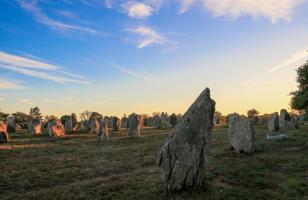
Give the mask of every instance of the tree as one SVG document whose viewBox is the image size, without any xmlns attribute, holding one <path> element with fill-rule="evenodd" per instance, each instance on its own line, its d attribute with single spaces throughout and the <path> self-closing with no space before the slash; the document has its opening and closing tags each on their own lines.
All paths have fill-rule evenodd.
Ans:
<svg viewBox="0 0 308 200">
<path fill-rule="evenodd" d="M 80 113 L 80 120 L 83 121 L 87 121 L 89 118 L 91 114 L 91 111 L 85 110 L 84 112 Z"/>
<path fill-rule="evenodd" d="M 250 118 L 254 117 L 259 115 L 259 111 L 258 111 L 254 108 L 247 111 L 247 116 Z"/>
<path fill-rule="evenodd" d="M 39 119 L 41 122 L 42 118 L 42 113 L 41 115 L 40 110 L 37 106 L 35 107 L 30 109 L 30 113 L 29 114 L 31 119 Z"/>
<path fill-rule="evenodd" d="M 16 123 L 20 126 L 21 126 L 22 129 L 26 129 L 28 126 L 28 121 L 30 120 L 30 116 L 28 114 L 21 112 L 18 112 L 10 114 L 14 117 Z"/>
<path fill-rule="evenodd" d="M 304 111 L 308 112 L 308 61 L 306 61 L 306 63 L 298 68 L 296 71 L 297 71 L 297 76 L 296 81 L 298 84 L 298 90 L 296 91 L 291 92 L 291 102 L 290 104 L 292 109 L 299 111 Z"/>
<path fill-rule="evenodd" d="M 10 114 L 5 113 L 0 111 L 0 121 L 2 121 L 6 120 L 9 115 Z"/>
</svg>

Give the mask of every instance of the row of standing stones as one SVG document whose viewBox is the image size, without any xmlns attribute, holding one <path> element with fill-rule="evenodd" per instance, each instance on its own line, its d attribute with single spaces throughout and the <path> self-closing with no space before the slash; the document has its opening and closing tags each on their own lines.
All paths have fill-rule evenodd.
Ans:
<svg viewBox="0 0 308 200">
<path fill-rule="evenodd" d="M 207 87 L 195 101 L 173 129 L 171 135 L 161 149 L 158 156 L 158 164 L 161 170 L 161 174 L 164 185 L 167 192 L 172 192 L 189 191 L 199 189 L 203 184 L 209 157 L 211 142 L 211 134 L 213 126 L 213 121 L 215 109 L 215 101 L 210 98 L 210 91 Z M 254 153 L 255 149 L 254 145 L 255 139 L 255 133 L 252 120 L 245 116 L 234 113 L 229 116 L 229 128 L 228 130 L 229 140 L 232 147 L 237 153 Z M 268 130 L 271 132 L 276 132 L 279 130 L 296 129 L 300 123 L 299 117 L 291 117 L 285 109 L 282 109 L 278 117 L 278 113 L 274 113 L 268 121 Z"/>
<path fill-rule="evenodd" d="M 199 96 L 182 117 L 178 121 L 172 130 L 171 134 L 159 152 L 158 163 L 166 191 L 171 192 L 175 192 L 199 189 L 203 184 L 209 157 L 215 108 L 215 101 L 210 98 L 210 91 L 207 87 Z M 144 122 L 141 116 L 134 113 L 128 117 L 124 117 L 121 121 L 118 117 L 108 118 L 104 118 L 95 116 L 91 117 L 86 124 L 82 124 L 80 128 L 88 129 L 92 133 L 97 133 L 100 140 L 108 140 L 108 124 L 112 123 L 112 128 L 115 132 L 121 128 L 128 128 L 128 136 L 140 136 L 140 128 Z M 255 152 L 254 145 L 254 132 L 253 123 L 248 117 L 239 115 L 235 113 L 229 116 L 229 127 L 228 132 L 230 143 L 234 150 L 238 153 L 242 152 L 251 153 Z M 268 119 L 268 130 L 272 133 L 281 130 L 298 128 L 300 119 L 297 117 L 291 117 L 286 110 L 282 109 L 279 116 L 276 112 Z M 73 115 L 65 121 L 57 120 L 49 122 L 48 127 L 49 136 L 61 136 L 65 134 L 65 129 L 77 130 L 77 117 Z M 29 129 L 33 135 L 41 133 L 42 127 L 40 120 L 32 120 L 29 124 Z M 153 117 L 153 124 L 154 128 L 162 128 L 166 122 L 163 117 Z M 0 140 L 8 140 L 7 127 L 5 123 L 0 122 L 0 132 L 2 132 Z"/>
</svg>

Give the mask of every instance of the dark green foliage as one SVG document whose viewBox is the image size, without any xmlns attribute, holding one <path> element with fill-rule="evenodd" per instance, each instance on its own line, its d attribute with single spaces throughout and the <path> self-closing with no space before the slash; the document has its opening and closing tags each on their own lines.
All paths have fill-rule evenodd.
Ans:
<svg viewBox="0 0 308 200">
<path fill-rule="evenodd" d="M 308 111 L 308 61 L 306 61 L 306 63 L 297 69 L 297 76 L 296 80 L 298 84 L 298 90 L 296 91 L 291 92 L 292 97 L 291 100 L 291 108 L 300 111 L 304 111 L 302 110 Z"/>
<path fill-rule="evenodd" d="M 250 118 L 254 117 L 259 115 L 259 111 L 258 111 L 254 108 L 247 111 L 247 116 Z"/>
<path fill-rule="evenodd" d="M 35 107 L 30 109 L 30 111 L 29 115 L 31 119 L 37 119 L 42 120 L 42 117 L 43 119 L 41 112 L 40 114 L 40 110 L 37 106 Z"/>
<path fill-rule="evenodd" d="M 1 112 L 0 113 L 0 121 L 2 121 L 6 120 L 6 119 L 9 115 L 9 114 Z"/>
<path fill-rule="evenodd" d="M 21 112 L 15 112 L 17 113 L 12 113 L 12 115 L 14 118 L 16 123 L 23 129 L 29 128 L 28 127 L 28 121 L 30 120 L 30 116 L 28 114 Z"/>
</svg>

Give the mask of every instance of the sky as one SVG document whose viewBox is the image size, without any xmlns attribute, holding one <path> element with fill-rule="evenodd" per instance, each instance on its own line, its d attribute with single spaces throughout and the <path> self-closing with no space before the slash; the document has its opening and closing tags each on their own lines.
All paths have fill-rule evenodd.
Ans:
<svg viewBox="0 0 308 200">
<path fill-rule="evenodd" d="M 44 0 L 0 0 L 0 110 L 9 113 L 19 111 L 28 113 L 31 107 L 38 106 L 44 115 L 51 114 L 59 116 L 73 112 L 78 114 L 85 110 L 100 112 L 104 115 L 115 115 L 120 116 L 134 112 L 142 114 L 155 112 L 184 113 L 206 86 L 210 88 L 212 97 L 216 102 L 216 109 L 224 114 L 236 112 L 244 115 L 248 109 L 254 108 L 263 113 L 270 113 L 278 111 L 282 108 L 290 109 L 290 92 L 296 90 L 296 69 L 308 59 L 308 0 L 135 0 L 64 0 L 60 1 Z"/>
</svg>

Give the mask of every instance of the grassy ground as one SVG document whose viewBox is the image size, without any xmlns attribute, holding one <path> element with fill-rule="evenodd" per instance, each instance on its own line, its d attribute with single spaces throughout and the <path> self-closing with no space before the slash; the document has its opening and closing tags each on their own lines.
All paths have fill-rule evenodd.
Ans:
<svg viewBox="0 0 308 200">
<path fill-rule="evenodd" d="M 170 132 L 168 129 L 162 130 L 146 129 L 142 131 L 143 137 L 138 140 L 124 137 L 124 132 L 112 134 L 110 141 L 106 144 L 97 142 L 94 135 L 88 137 L 86 133 L 69 134 L 63 138 L 51 138 L 45 135 L 33 137 L 27 133 L 11 134 L 12 142 L 0 145 L 0 199 L 132 199 L 240 199 L 308 199 L 308 125 L 303 125 L 300 130 L 288 131 L 290 138 L 278 141 L 265 141 L 266 127 L 256 127 L 256 147 L 257 151 L 254 155 L 240 154 L 235 154 L 229 147 L 226 127 L 215 128 L 213 132 L 213 143 L 206 184 L 201 191 L 193 194 L 189 193 L 184 193 L 179 196 L 168 197 L 164 192 L 161 181 L 159 169 L 156 163 L 157 153 Z"/>
</svg>

